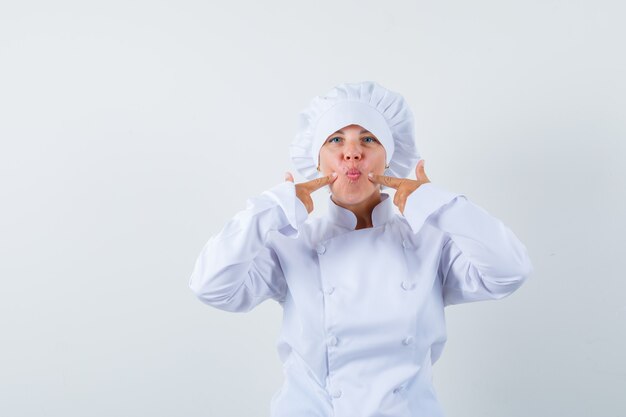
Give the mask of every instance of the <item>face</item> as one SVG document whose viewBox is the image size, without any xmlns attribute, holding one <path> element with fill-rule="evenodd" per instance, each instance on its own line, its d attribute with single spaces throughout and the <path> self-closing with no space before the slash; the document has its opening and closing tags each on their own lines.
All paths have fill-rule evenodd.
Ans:
<svg viewBox="0 0 626 417">
<path fill-rule="evenodd" d="M 320 172 L 324 175 L 329 175 L 336 171 L 338 177 L 330 186 L 334 201 L 348 205 L 355 205 L 366 201 L 380 192 L 379 186 L 368 180 L 368 173 L 372 172 L 380 175 L 384 174 L 386 159 L 385 149 L 374 135 L 361 126 L 353 124 L 345 127 L 329 136 L 320 149 L 319 158 Z"/>
</svg>

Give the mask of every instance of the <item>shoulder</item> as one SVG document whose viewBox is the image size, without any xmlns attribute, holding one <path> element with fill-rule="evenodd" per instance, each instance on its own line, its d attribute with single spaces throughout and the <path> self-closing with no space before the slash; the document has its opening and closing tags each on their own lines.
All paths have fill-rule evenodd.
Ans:
<svg viewBox="0 0 626 417">
<path fill-rule="evenodd" d="M 396 213 L 390 223 L 391 227 L 393 233 L 401 234 L 403 238 L 408 240 L 416 244 L 438 245 L 442 247 L 450 237 L 440 230 L 428 222 L 424 222 L 421 228 L 417 231 L 413 230 L 407 219 L 401 213 Z"/>
<path fill-rule="evenodd" d="M 309 246 L 313 245 L 317 235 L 323 234 L 323 233 L 327 228 L 326 222 L 324 218 L 313 216 L 309 216 L 306 220 L 298 225 L 297 235 L 287 236 L 277 231 L 272 231 L 268 236 L 269 242 L 274 246 L 282 246 L 286 245 L 299 246 L 303 244 Z"/>
</svg>

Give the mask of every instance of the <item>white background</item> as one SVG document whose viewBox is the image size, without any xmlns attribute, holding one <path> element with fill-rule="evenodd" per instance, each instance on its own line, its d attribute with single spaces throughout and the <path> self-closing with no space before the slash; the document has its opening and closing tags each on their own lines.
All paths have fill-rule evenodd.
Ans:
<svg viewBox="0 0 626 417">
<path fill-rule="evenodd" d="M 448 417 L 553 417 L 620 417 L 626 415 L 626 306 L 625 241 L 626 71 L 624 18 L 626 7 L 620 1 L 364 1 L 296 2 L 124 1 L 2 1 L 0 14 L 0 416 L 268 416 L 270 398 L 282 383 L 282 370 L 274 345 L 283 311 L 270 299 L 247 314 L 227 313 L 201 304 L 187 287 L 191 270 L 203 244 L 255 195 L 283 180 L 284 170 L 292 169 L 287 148 L 296 132 L 297 112 L 338 83 L 374 80 L 406 97 L 417 119 L 417 143 L 431 181 L 465 196 L 505 222 L 528 248 L 535 271 L 527 283 L 507 299 L 448 307 L 448 344 L 435 369 L 434 383 Z M 328 192 L 319 190 L 315 201 L 325 201 Z"/>
</svg>

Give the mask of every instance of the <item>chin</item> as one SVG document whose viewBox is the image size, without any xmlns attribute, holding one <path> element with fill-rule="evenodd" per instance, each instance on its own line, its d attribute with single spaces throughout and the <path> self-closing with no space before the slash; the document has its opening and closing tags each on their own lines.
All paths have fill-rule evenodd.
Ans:
<svg viewBox="0 0 626 417">
<path fill-rule="evenodd" d="M 369 184 L 372 186 L 364 187 L 360 187 L 357 189 L 347 188 L 343 188 L 335 187 L 331 190 L 333 198 L 336 202 L 345 204 L 350 205 L 358 204 L 366 201 L 374 195 L 381 193 L 379 189 L 375 184 Z"/>
</svg>

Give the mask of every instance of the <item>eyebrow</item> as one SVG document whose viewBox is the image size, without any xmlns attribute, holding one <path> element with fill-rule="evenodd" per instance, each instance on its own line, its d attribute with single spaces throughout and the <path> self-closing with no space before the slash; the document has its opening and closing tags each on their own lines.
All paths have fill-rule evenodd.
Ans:
<svg viewBox="0 0 626 417">
<path fill-rule="evenodd" d="M 341 134 L 345 134 L 346 133 L 341 130 L 339 130 L 335 132 L 332 134 L 337 134 L 337 133 Z M 363 130 L 358 134 L 368 133 L 372 133 L 370 132 L 369 131 L 364 129 L 365 130 Z"/>
</svg>

